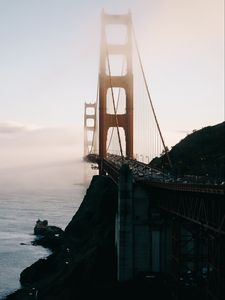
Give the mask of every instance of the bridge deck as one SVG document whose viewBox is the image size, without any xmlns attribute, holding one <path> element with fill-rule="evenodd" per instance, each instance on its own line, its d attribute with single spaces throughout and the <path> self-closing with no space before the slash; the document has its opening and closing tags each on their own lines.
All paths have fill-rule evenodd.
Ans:
<svg viewBox="0 0 225 300">
<path fill-rule="evenodd" d="M 88 161 L 101 165 L 102 169 L 111 176 L 113 180 L 117 183 L 119 175 L 119 171 L 123 163 L 128 164 L 133 174 L 135 181 L 144 184 L 148 186 L 155 187 L 162 189 L 187 192 L 208 194 L 212 194 L 225 195 L 225 186 L 223 185 L 203 184 L 191 182 L 184 183 L 180 182 L 170 175 L 162 172 L 162 171 L 151 168 L 150 166 L 141 162 L 134 160 L 121 159 L 121 157 L 114 155 L 109 156 L 109 158 L 101 161 L 100 156 L 92 154 L 88 156 Z"/>
</svg>

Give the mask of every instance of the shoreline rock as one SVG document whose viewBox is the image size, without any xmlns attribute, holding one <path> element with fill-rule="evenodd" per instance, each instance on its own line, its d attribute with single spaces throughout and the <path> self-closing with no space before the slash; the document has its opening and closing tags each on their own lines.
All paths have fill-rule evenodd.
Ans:
<svg viewBox="0 0 225 300">
<path fill-rule="evenodd" d="M 45 236 L 60 234 L 63 234 L 63 230 L 59 227 L 50 225 L 48 225 L 48 221 L 46 220 L 40 221 L 42 220 L 38 219 L 34 228 L 34 234 L 38 236 L 38 235 Z"/>
<path fill-rule="evenodd" d="M 60 227 L 49 225 L 47 220 L 42 221 L 38 219 L 34 228 L 34 235 L 36 235 L 36 237 L 34 241 L 32 241 L 32 245 L 39 245 L 48 248 L 54 252 L 55 251 L 59 250 L 63 243 L 63 240 L 64 232 Z"/>
</svg>

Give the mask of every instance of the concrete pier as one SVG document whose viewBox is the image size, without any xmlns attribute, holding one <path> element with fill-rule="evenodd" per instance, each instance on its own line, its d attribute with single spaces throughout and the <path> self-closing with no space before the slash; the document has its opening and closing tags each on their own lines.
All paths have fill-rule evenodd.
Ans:
<svg viewBox="0 0 225 300">
<path fill-rule="evenodd" d="M 153 272 L 168 272 L 170 267 L 171 249 L 172 246 L 171 225 L 168 220 L 163 222 L 160 215 L 160 210 L 156 207 L 151 206 L 152 201 L 151 197 L 143 187 L 139 184 L 134 183 L 131 171 L 129 169 L 128 165 L 123 165 L 120 171 L 118 190 L 118 210 L 116 216 L 116 226 L 115 230 L 116 234 L 117 264 L 117 277 L 118 281 L 125 281 L 133 279 L 141 274 L 147 274 Z"/>
</svg>

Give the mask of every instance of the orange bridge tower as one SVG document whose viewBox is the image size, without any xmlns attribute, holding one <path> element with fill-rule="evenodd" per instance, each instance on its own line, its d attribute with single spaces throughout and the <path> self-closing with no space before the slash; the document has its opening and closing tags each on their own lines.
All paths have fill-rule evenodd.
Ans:
<svg viewBox="0 0 225 300">
<path fill-rule="evenodd" d="M 131 14 L 119 15 L 110 15 L 103 12 L 102 17 L 101 45 L 100 54 L 99 89 L 99 154 L 101 159 L 106 158 L 107 154 L 107 135 L 110 127 L 116 127 L 119 133 L 119 128 L 124 128 L 126 146 L 125 151 L 125 156 L 131 159 L 133 158 L 133 83 L 132 60 L 132 33 Z M 107 113 L 107 96 L 109 93 L 113 95 L 113 88 L 120 88 L 125 90 L 125 94 L 126 96 L 124 113 L 122 114 L 117 113 L 114 102 L 114 114 Z M 123 44 L 117 44 L 109 43 L 107 37 L 107 26 L 119 26 L 125 26 L 127 39 Z M 123 55 L 126 66 L 126 74 L 112 75 L 110 68 L 110 58 L 117 57 Z"/>
</svg>

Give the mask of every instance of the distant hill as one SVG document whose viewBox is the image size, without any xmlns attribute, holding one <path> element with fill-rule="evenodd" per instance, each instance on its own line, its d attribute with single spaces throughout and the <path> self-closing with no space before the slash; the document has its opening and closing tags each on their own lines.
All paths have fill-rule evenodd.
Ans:
<svg viewBox="0 0 225 300">
<path fill-rule="evenodd" d="M 174 174 L 178 176 L 189 175 L 206 176 L 223 179 L 225 178 L 225 122 L 213 126 L 209 126 L 199 130 L 195 130 L 190 134 L 183 139 L 177 144 L 169 151 L 169 155 L 173 166 L 172 170 Z M 150 162 L 150 166 L 162 169 L 170 170 L 167 159 L 164 154 L 160 157 L 155 158 Z"/>
</svg>

